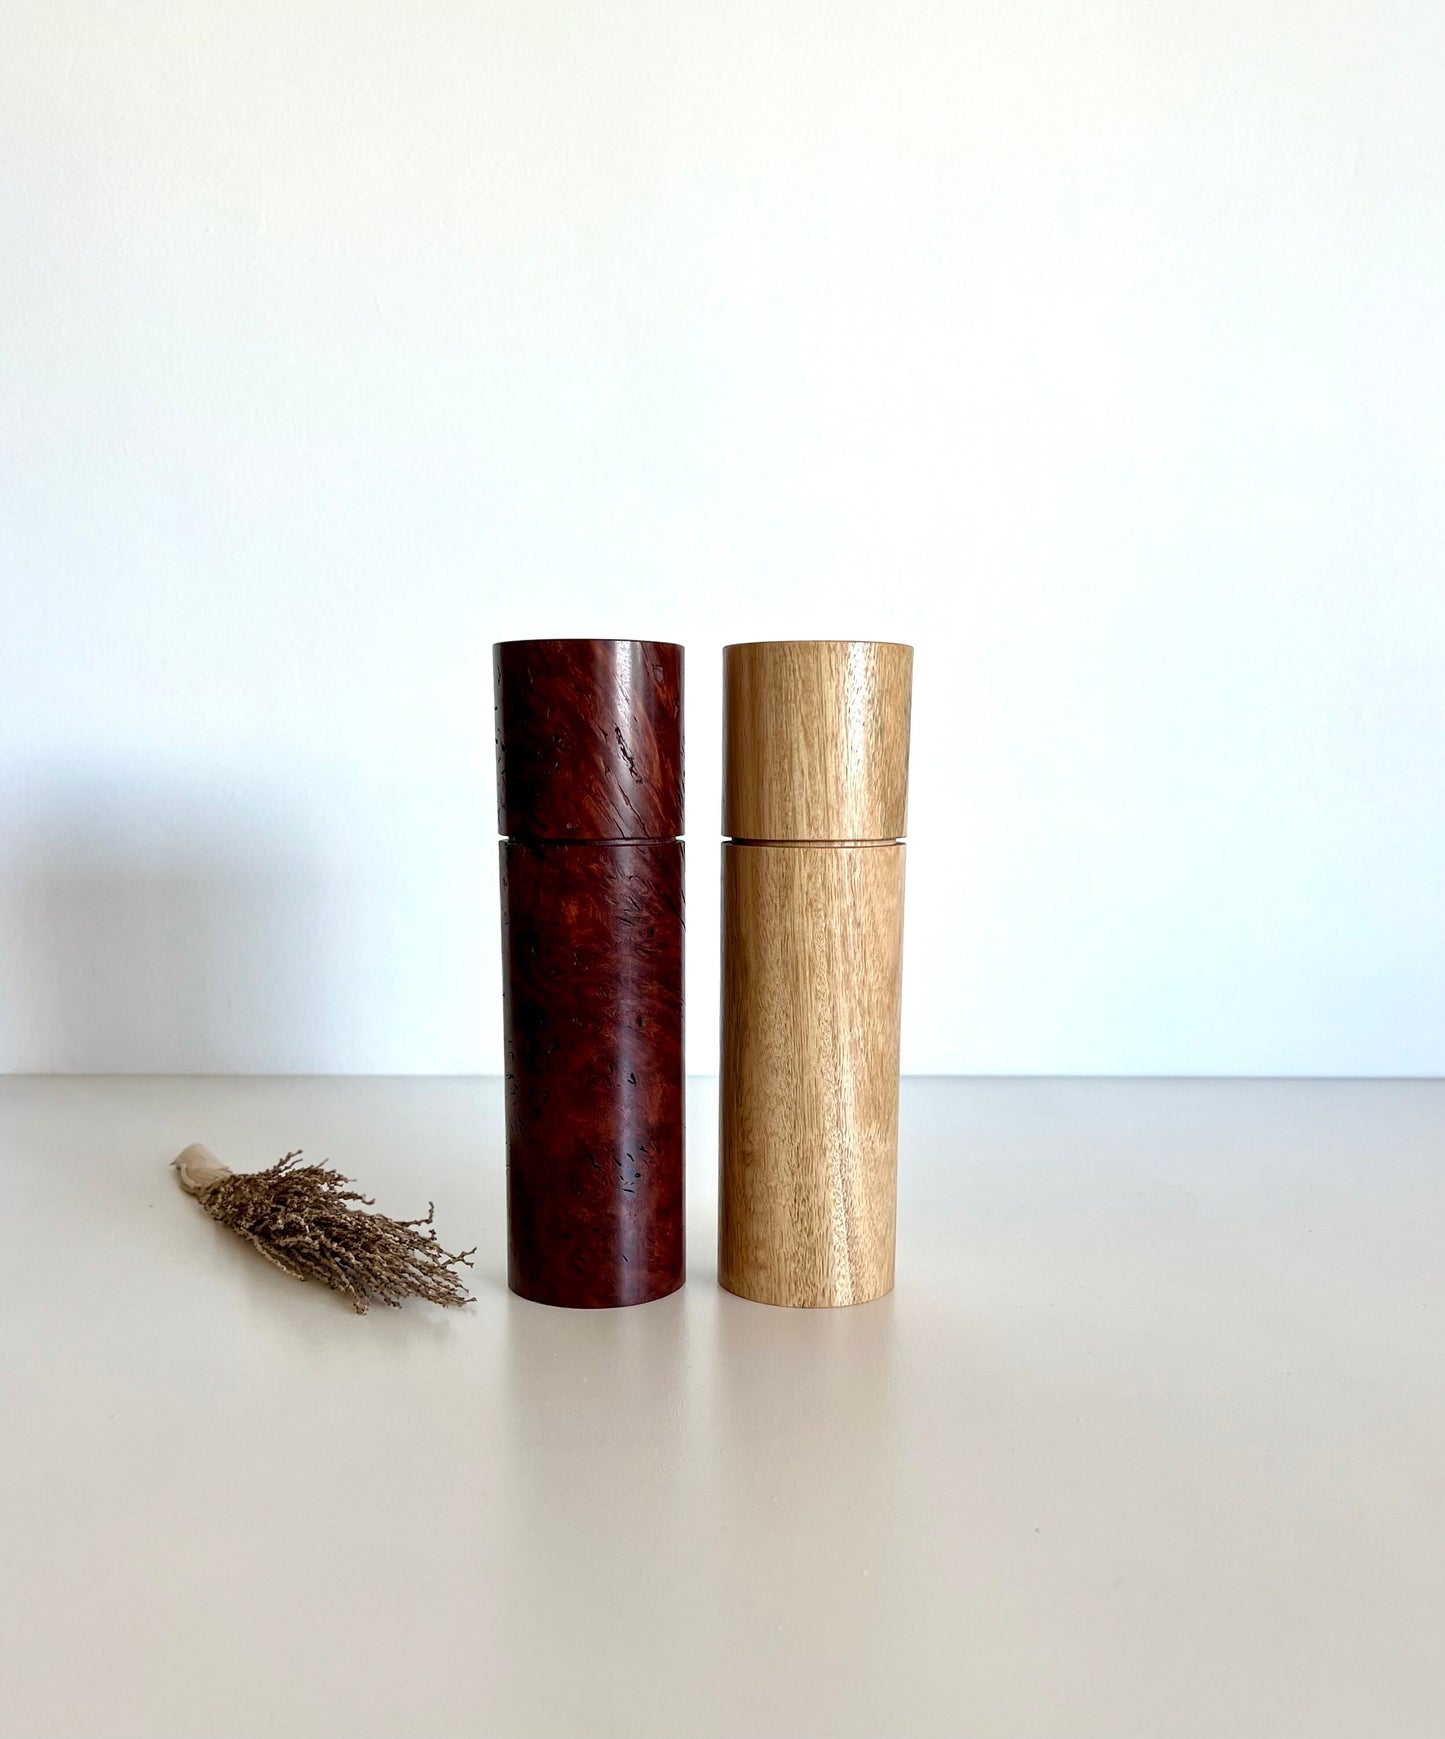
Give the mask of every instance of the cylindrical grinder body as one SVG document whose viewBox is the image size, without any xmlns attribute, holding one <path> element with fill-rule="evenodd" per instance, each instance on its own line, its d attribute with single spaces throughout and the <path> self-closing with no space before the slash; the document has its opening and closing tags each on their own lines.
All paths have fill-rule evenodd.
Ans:
<svg viewBox="0 0 1445 1739">
<path fill-rule="evenodd" d="M 682 648 L 639 641 L 557 640 L 503 643 L 494 649 L 502 903 L 506 1081 L 509 1285 L 524 1298 L 589 1309 L 645 1302 L 676 1290 L 684 1279 Z"/>
<path fill-rule="evenodd" d="M 868 642 L 779 642 L 728 647 L 725 652 L 725 752 L 722 1047 L 720 1095 L 720 1280 L 725 1288 L 749 1299 L 778 1305 L 831 1306 L 868 1301 L 891 1291 L 894 1275 L 902 928 L 912 650 L 905 646 Z"/>
</svg>

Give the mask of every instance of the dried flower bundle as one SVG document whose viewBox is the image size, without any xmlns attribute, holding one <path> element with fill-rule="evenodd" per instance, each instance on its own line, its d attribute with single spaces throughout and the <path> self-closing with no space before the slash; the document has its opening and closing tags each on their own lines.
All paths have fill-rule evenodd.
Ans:
<svg viewBox="0 0 1445 1739">
<path fill-rule="evenodd" d="M 298 1149 L 260 1173 L 234 1173 L 201 1144 L 192 1144 L 174 1162 L 182 1185 L 215 1221 L 242 1236 L 272 1263 L 302 1280 L 316 1280 L 345 1296 L 359 1314 L 376 1302 L 393 1307 L 414 1296 L 448 1308 L 472 1302 L 458 1269 L 471 1265 L 472 1249 L 452 1256 L 440 1247 L 433 1225 L 433 1206 L 422 1219 L 400 1221 L 364 1210 L 374 1202 L 351 1186 L 353 1181 L 327 1166 L 304 1164 Z"/>
</svg>

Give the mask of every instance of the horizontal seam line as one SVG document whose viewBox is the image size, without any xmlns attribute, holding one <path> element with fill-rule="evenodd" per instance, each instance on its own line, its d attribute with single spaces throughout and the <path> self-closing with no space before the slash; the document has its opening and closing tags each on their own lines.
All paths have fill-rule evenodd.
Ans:
<svg viewBox="0 0 1445 1739">
<path fill-rule="evenodd" d="M 500 843 L 514 843 L 530 845 L 555 845 L 560 846 L 583 845 L 645 845 L 683 843 L 685 836 L 680 835 L 666 836 L 580 838 L 576 837 L 556 838 L 542 836 L 514 835 L 498 835 Z"/>
</svg>

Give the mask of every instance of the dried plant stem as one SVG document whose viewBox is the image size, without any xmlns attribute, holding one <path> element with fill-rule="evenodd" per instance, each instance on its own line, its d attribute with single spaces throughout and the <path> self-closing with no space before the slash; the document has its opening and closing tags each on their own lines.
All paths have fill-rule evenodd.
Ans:
<svg viewBox="0 0 1445 1739">
<path fill-rule="evenodd" d="M 214 1220 L 238 1233 L 275 1265 L 302 1280 L 317 1280 L 348 1298 L 356 1312 L 365 1313 L 373 1302 L 396 1307 L 412 1295 L 445 1307 L 473 1302 L 457 1270 L 471 1264 L 474 1249 L 451 1255 L 441 1248 L 433 1227 L 433 1205 L 424 1218 L 402 1221 L 360 1210 L 374 1205 L 373 1200 L 351 1187 L 352 1181 L 330 1167 L 303 1164 L 297 1149 L 267 1169 L 256 1173 L 232 1173 L 202 1147 L 192 1146 L 175 1161 L 182 1183 Z"/>
</svg>

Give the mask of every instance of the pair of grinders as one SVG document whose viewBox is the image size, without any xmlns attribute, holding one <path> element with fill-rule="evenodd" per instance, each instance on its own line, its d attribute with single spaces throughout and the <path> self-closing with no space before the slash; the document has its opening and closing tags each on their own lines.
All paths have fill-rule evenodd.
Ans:
<svg viewBox="0 0 1445 1739">
<path fill-rule="evenodd" d="M 510 1287 L 524 1297 L 561 1306 L 598 1307 L 647 1302 L 683 1284 L 682 648 L 649 641 L 506 642 L 495 649 L 503 924 Z M 893 1287 L 904 846 L 912 651 L 904 646 L 866 642 L 775 642 L 726 648 L 720 1278 L 727 1290 L 762 1302 L 813 1307 L 865 1302 Z"/>
</svg>

